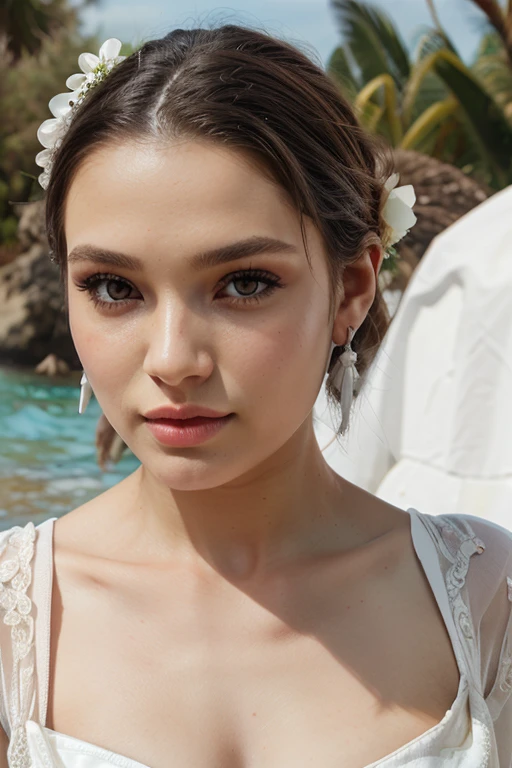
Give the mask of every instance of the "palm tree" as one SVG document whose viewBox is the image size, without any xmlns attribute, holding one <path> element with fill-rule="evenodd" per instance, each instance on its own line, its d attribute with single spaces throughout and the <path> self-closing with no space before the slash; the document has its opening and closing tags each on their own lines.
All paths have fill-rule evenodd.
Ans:
<svg viewBox="0 0 512 768">
<path fill-rule="evenodd" d="M 503 59 L 504 23 L 493 37 L 487 35 L 487 46 L 481 49 L 479 59 L 473 68 L 466 67 L 449 37 L 439 23 L 432 0 L 426 0 L 434 14 L 434 27 L 425 29 L 418 42 L 414 54 L 409 54 L 394 24 L 386 13 L 368 4 L 354 0 L 331 0 L 331 6 L 345 43 L 334 51 L 327 69 L 353 101 L 363 123 L 371 130 L 383 136 L 395 147 L 416 150 L 458 166 L 497 190 L 512 182 L 512 120 L 509 97 L 512 92 L 512 69 Z M 473 0 L 480 8 L 492 0 Z M 495 50 L 488 48 L 493 39 Z"/>
</svg>

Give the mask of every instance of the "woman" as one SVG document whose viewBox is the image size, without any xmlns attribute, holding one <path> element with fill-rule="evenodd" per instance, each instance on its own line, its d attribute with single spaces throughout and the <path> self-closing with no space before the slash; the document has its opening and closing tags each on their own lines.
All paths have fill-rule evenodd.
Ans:
<svg viewBox="0 0 512 768">
<path fill-rule="evenodd" d="M 386 328 L 376 276 L 398 220 L 382 217 L 392 183 L 352 111 L 320 68 L 291 46 L 255 30 L 226 26 L 211 30 L 177 30 L 120 62 L 114 42 L 102 47 L 102 59 L 80 58 L 89 80 L 74 75 L 66 84 L 78 92 L 53 104 L 58 120 L 40 133 L 50 147 L 43 157 L 49 239 L 62 272 L 73 339 L 85 371 L 80 411 L 93 390 L 109 422 L 142 463 L 134 473 L 107 492 L 58 519 L 4 532 L 0 575 L 4 586 L 1 648 L 4 689 L 1 723 L 9 743 L 10 766 L 234 767 L 319 766 L 509 766 L 511 751 L 510 614 L 507 577 L 512 576 L 512 536 L 497 526 L 461 515 L 435 518 L 391 506 L 345 481 L 327 466 L 313 432 L 312 409 L 327 369 L 329 394 L 343 401 L 342 427 L 345 431 L 355 366 L 362 376 Z"/>
</svg>

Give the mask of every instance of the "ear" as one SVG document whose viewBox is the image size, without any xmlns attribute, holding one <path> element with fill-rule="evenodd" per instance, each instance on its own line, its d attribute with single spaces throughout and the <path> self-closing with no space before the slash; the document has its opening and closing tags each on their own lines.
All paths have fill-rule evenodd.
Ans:
<svg viewBox="0 0 512 768">
<path fill-rule="evenodd" d="M 333 333 L 333 341 L 339 345 L 348 343 L 348 326 L 357 330 L 363 323 L 375 298 L 378 282 L 378 276 L 384 257 L 384 251 L 380 245 L 371 245 L 354 263 L 347 265 L 344 269 L 342 281 L 343 285 L 343 292 L 334 322 Z"/>
</svg>

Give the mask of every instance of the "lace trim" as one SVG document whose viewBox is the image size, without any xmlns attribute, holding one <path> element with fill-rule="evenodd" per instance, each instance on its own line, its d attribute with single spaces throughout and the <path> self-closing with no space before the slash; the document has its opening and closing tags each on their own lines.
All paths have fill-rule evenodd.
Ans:
<svg viewBox="0 0 512 768">
<path fill-rule="evenodd" d="M 473 648 L 475 638 L 469 610 L 461 595 L 462 590 L 465 584 L 471 557 L 475 554 L 482 554 L 485 550 L 485 544 L 474 532 L 468 523 L 463 520 L 455 522 L 446 517 L 439 516 L 434 523 L 441 537 L 439 543 L 445 557 L 452 563 L 445 576 L 445 582 L 450 605 L 455 622 L 464 637 Z"/>
<path fill-rule="evenodd" d="M 11 681 L 10 710 L 11 735 L 7 755 L 10 768 L 30 768 L 31 762 L 25 729 L 25 721 L 30 717 L 34 702 L 35 691 L 32 684 L 34 671 L 34 620 L 31 614 L 32 602 L 26 593 L 32 579 L 31 562 L 33 557 L 36 532 L 33 522 L 28 522 L 25 527 L 14 526 L 0 548 L 0 556 L 10 555 L 0 563 L 0 606 L 4 609 L 3 623 L 11 627 L 12 655 L 13 668 Z"/>
<path fill-rule="evenodd" d="M 446 575 L 446 586 L 453 615 L 457 625 L 473 650 L 475 646 L 475 638 L 469 610 L 462 598 L 461 591 L 465 583 L 471 556 L 476 553 L 481 554 L 485 549 L 485 544 L 476 536 L 468 523 L 464 521 L 460 521 L 463 530 L 451 520 L 441 516 L 435 520 L 435 526 L 442 538 L 439 542 L 444 554 L 453 563 Z M 508 696 L 512 693 L 512 640 L 508 636 L 495 683 L 500 691 Z M 512 604 L 512 578 L 507 576 L 506 585 L 508 599 Z M 454 547 L 454 540 L 457 536 L 459 540 L 459 547 Z"/>
<path fill-rule="evenodd" d="M 508 694 L 512 693 L 512 652 L 510 636 L 507 640 L 502 661 L 498 675 L 498 681 L 499 689 L 504 693 Z M 508 598 L 512 603 L 512 578 L 507 577 L 507 592 Z"/>
<path fill-rule="evenodd" d="M 499 689 L 504 693 L 508 693 L 512 692 L 512 656 L 509 650 L 503 657 L 498 678 Z"/>
</svg>

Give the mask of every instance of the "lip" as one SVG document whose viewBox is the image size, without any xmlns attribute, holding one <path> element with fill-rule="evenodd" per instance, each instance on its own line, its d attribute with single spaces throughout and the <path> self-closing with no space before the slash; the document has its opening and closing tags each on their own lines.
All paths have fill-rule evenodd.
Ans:
<svg viewBox="0 0 512 768">
<path fill-rule="evenodd" d="M 234 412 L 221 417 L 214 418 L 206 416 L 198 416 L 193 418 L 183 419 L 174 418 L 146 419 L 145 425 L 159 443 L 166 446 L 177 447 L 191 447 L 205 442 L 214 436 L 235 416 Z"/>
<path fill-rule="evenodd" d="M 176 407 L 166 406 L 162 406 L 154 409 L 144 414 L 144 418 L 151 420 L 158 419 L 169 419 L 173 420 L 182 419 L 188 419 L 202 416 L 215 419 L 222 418 L 230 414 L 215 411 L 209 408 L 190 404 Z"/>
</svg>

